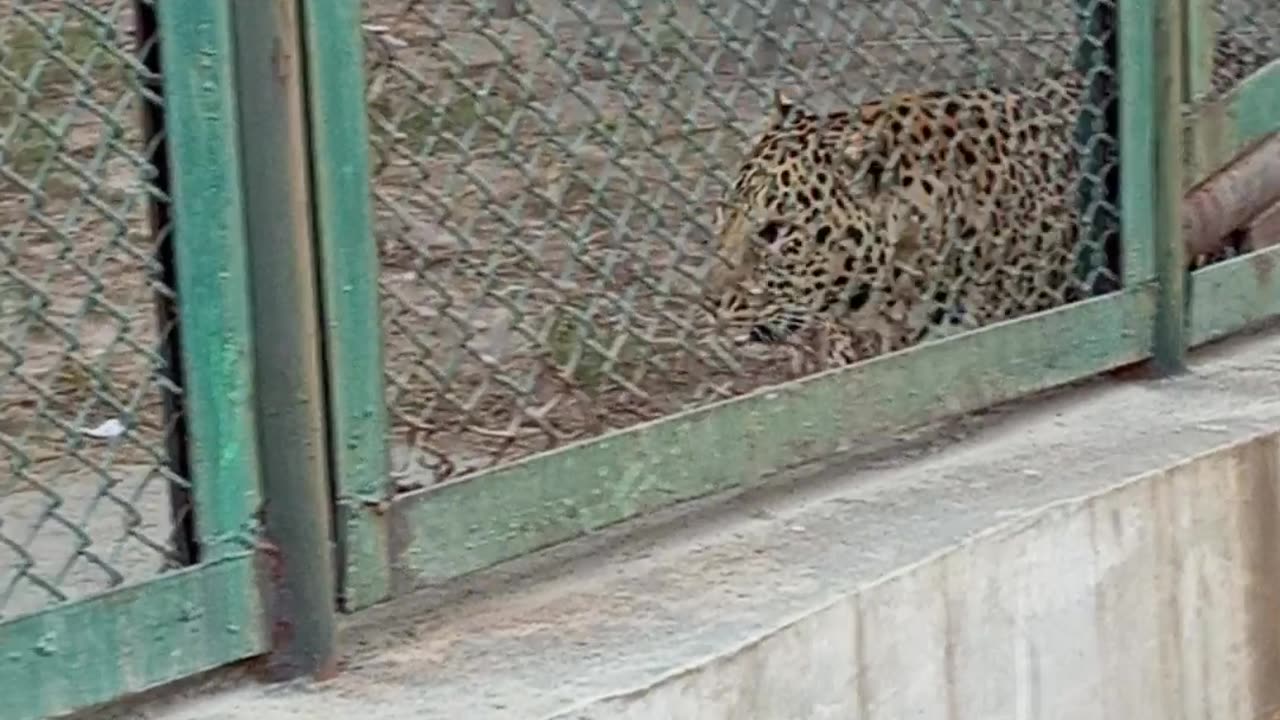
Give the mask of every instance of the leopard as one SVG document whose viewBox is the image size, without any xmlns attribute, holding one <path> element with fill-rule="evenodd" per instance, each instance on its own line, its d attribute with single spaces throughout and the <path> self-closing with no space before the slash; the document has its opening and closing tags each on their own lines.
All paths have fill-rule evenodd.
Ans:
<svg viewBox="0 0 1280 720">
<path fill-rule="evenodd" d="M 1054 307 L 1089 295 L 1093 290 L 1079 276 L 1081 226 L 1078 214 L 1079 162 L 1073 133 L 1086 87 L 1080 73 L 1068 72 L 1045 77 L 1024 87 L 903 92 L 845 109 L 821 114 L 776 91 L 766 128 L 754 141 L 716 212 L 714 242 L 722 262 L 708 279 L 716 314 L 741 332 L 736 337 L 742 342 L 781 343 L 808 329 L 816 332 L 828 365 L 842 365 L 912 346 L 920 342 Z"/>
<path fill-rule="evenodd" d="M 867 101 L 850 109 L 820 114 L 776 91 L 765 130 L 757 136 L 715 214 L 714 249 L 724 263 L 708 277 L 715 313 L 732 326 L 746 326 L 738 340 L 779 344 L 805 329 L 815 329 L 828 364 L 841 365 L 1120 288 L 1117 208 L 1105 202 L 1105 179 L 1083 177 L 1082 155 L 1111 140 L 1101 135 L 1077 139 L 1090 73 L 1073 68 L 1051 71 L 1038 80 L 1009 87 L 910 90 Z M 1220 34 L 1215 43 L 1213 90 L 1220 95 L 1276 55 L 1273 46 L 1257 38 Z M 1196 270 L 1249 251 L 1235 235 L 1218 251 L 1188 258 L 1187 270 Z M 1081 201 L 1104 213 L 1081 218 Z"/>
</svg>

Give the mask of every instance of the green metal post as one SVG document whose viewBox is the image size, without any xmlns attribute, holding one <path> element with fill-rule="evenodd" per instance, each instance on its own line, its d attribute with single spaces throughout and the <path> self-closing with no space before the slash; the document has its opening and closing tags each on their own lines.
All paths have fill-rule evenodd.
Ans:
<svg viewBox="0 0 1280 720">
<path fill-rule="evenodd" d="M 237 0 L 234 4 L 242 150 L 257 370 L 255 383 L 265 507 L 265 534 L 271 546 L 266 580 L 273 648 L 267 664 L 271 675 L 279 679 L 332 672 L 335 660 L 335 587 L 324 392 L 317 291 L 315 287 L 308 145 L 299 19 L 295 0 Z"/>
<path fill-rule="evenodd" d="M 1154 282 L 1158 285 L 1153 338 L 1154 365 L 1163 372 L 1176 372 L 1184 363 L 1186 345 L 1183 338 L 1186 265 L 1179 219 L 1181 188 L 1181 113 L 1180 0 L 1158 0 L 1154 2 L 1120 2 L 1121 108 L 1121 216 L 1124 251 L 1124 282 L 1127 288 Z"/>
<path fill-rule="evenodd" d="M 373 232 L 368 123 L 365 104 L 364 56 L 361 32 L 361 0 L 299 0 L 304 20 L 314 176 L 321 293 L 323 300 L 330 410 L 332 458 L 340 558 L 341 604 L 347 612 L 380 602 L 391 595 L 390 541 L 384 508 L 391 498 L 387 442 L 387 411 L 385 406 L 383 352 L 378 293 L 379 261 Z"/>
<path fill-rule="evenodd" d="M 1120 108 L 1121 228 L 1123 256 L 1122 266 L 1124 287 L 1133 288 L 1156 280 L 1155 249 L 1157 238 L 1153 221 L 1155 206 L 1152 190 L 1155 184 L 1155 146 L 1152 141 L 1156 124 L 1155 73 L 1155 8 L 1152 2 L 1127 2 L 1119 2 L 1120 58 L 1120 96 L 1125 99 Z"/>
<path fill-rule="evenodd" d="M 166 120 L 165 125 L 170 163 L 174 273 L 181 326 L 184 416 L 186 420 L 199 561 L 206 564 L 242 553 L 254 543 L 255 517 L 260 505 L 255 419 L 251 391 L 253 365 L 241 177 L 235 124 L 231 24 L 226 4 L 217 0 L 191 0 L 178 3 L 157 3 Z"/>
<path fill-rule="evenodd" d="M 1195 111 L 1211 100 L 1217 18 L 1213 0 L 1182 0 L 1184 38 L 1182 76 L 1184 80 L 1181 98 L 1185 105 Z M 1220 132 L 1221 124 L 1196 122 L 1193 114 L 1183 130 L 1185 156 L 1184 171 L 1182 179 L 1184 186 L 1189 186 L 1213 172 L 1215 148 L 1220 144 L 1214 136 Z"/>
<path fill-rule="evenodd" d="M 1183 119 L 1182 115 L 1183 33 L 1184 8 L 1182 0 L 1156 0 L 1154 21 L 1153 106 L 1154 183 L 1151 184 L 1156 275 L 1159 285 L 1155 323 L 1153 357 L 1156 370 L 1167 375 L 1185 370 L 1188 345 L 1186 315 L 1188 264 L 1181 229 Z"/>
</svg>

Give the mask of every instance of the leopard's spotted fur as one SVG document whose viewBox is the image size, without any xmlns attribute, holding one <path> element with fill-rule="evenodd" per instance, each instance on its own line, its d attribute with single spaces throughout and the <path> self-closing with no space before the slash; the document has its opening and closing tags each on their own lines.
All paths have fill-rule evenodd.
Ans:
<svg viewBox="0 0 1280 720">
<path fill-rule="evenodd" d="M 717 220 L 717 249 L 729 264 L 712 278 L 722 312 L 742 324 L 752 340 L 776 343 L 807 327 L 821 329 L 835 363 L 900 349 L 949 327 L 970 328 L 1051 307 L 1081 296 L 1087 290 L 1077 279 L 1077 165 L 1073 134 L 1083 86 L 1070 74 L 1014 90 L 985 89 L 903 94 L 865 104 L 852 111 L 816 115 L 778 94 L 770 123 L 742 165 Z"/>
<path fill-rule="evenodd" d="M 778 342 L 808 327 L 818 332 L 831 363 L 840 364 L 903 348 L 951 328 L 968 329 L 1046 309 L 1117 286 L 1115 209 L 1104 201 L 1106 178 L 1095 175 L 1082 184 L 1080 149 L 1094 151 L 1110 140 L 1096 135 L 1078 144 L 1075 131 L 1086 100 L 1083 75 L 1070 70 L 1018 87 L 900 93 L 847 111 L 819 115 L 777 94 L 768 127 L 754 143 L 717 215 L 717 252 L 729 263 L 710 278 L 718 309 L 755 341 Z M 1270 38 L 1220 33 L 1216 41 L 1212 85 L 1219 95 L 1277 55 Z M 1230 243 L 1215 254 L 1188 258 L 1192 270 L 1233 256 L 1248 249 Z M 1086 189 L 1093 209 L 1087 219 L 1078 211 Z M 1099 224 L 1085 237 L 1085 221 Z M 1081 261 L 1087 260 L 1091 273 L 1081 273 Z M 1090 107 L 1093 118 L 1103 109 Z"/>
</svg>

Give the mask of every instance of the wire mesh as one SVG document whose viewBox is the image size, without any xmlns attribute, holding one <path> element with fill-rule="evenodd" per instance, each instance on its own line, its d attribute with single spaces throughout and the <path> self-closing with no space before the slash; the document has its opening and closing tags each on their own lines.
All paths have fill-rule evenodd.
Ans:
<svg viewBox="0 0 1280 720">
<path fill-rule="evenodd" d="M 1207 103 L 1222 99 L 1254 73 L 1280 57 L 1280 42 L 1276 39 L 1280 30 L 1280 4 L 1272 0 L 1205 0 L 1210 16 L 1214 41 L 1212 68 L 1207 88 L 1194 88 L 1184 108 L 1184 120 L 1193 123 L 1195 114 Z M 1253 251 L 1248 232 L 1238 231 L 1227 238 L 1222 248 L 1214 253 L 1190 259 L 1193 269 L 1200 269 Z"/>
<path fill-rule="evenodd" d="M 880 307 L 906 297 L 898 317 L 874 321 L 911 325 L 911 344 L 1117 288 L 1114 35 L 1108 2 L 898 0 L 875 3 L 631 2 L 548 0 L 498 3 L 365 0 L 376 221 L 395 478 L 401 490 L 437 483 L 545 449 L 897 347 L 858 347 L 856 356 L 827 357 L 821 331 L 780 343 L 748 342 L 717 306 L 718 275 L 737 279 L 785 264 L 756 236 L 754 264 L 735 263 L 716 222 L 780 89 L 817 114 L 845 111 L 864 117 L 875 102 L 903 93 L 925 99 L 934 91 L 980 95 L 992 113 L 1017 106 L 1019 128 L 1052 131 L 1042 144 L 980 132 L 980 112 L 961 117 L 979 151 L 999 141 L 1014 159 L 1004 164 L 1025 190 L 1005 200 L 964 193 L 924 206 L 931 213 L 1010 207 L 1000 223 L 1037 229 L 1019 237 L 1028 251 L 1044 236 L 1056 237 L 1052 262 L 1029 252 L 972 262 L 984 248 L 917 217 L 908 232 L 877 208 L 912 203 L 903 175 L 880 174 L 881 187 L 851 192 L 848 202 L 878 218 L 880 237 L 924 239 L 925 251 L 897 251 Z M 923 150 L 903 142 L 859 161 L 936 162 L 930 171 L 950 188 L 981 179 L 955 169 L 956 148 Z M 858 341 L 865 315 L 823 324 Z M 1021 205 L 1039 193 L 1040 214 Z"/>
<path fill-rule="evenodd" d="M 158 78 L 146 61 L 155 59 L 156 41 L 149 29 L 150 5 L 126 0 L 14 0 L 0 12 L 0 332 L 0 455 L 6 468 L 0 480 L 0 620 L 148 576 L 181 559 L 175 549 L 169 503 L 182 504 L 185 483 L 165 445 L 174 442 L 179 416 L 164 410 L 179 394 L 166 353 L 172 333 L 170 294 L 159 253 L 168 235 L 163 213 L 149 215 L 149 208 L 166 200 L 152 151 L 162 140 L 144 133 L 144 116 L 158 116 Z"/>
<path fill-rule="evenodd" d="M 1280 31 L 1280 4 L 1272 0 L 1212 0 L 1217 29 L 1211 91 L 1216 97 L 1225 94 L 1254 72 L 1280 57 L 1280 40 L 1276 39 Z"/>
<path fill-rule="evenodd" d="M 808 373 L 1119 288 L 1117 215 L 1115 7 L 1110 1 L 887 0 L 870 3 L 735 1 L 456 0 L 365 0 L 370 119 L 394 473 L 400 489 L 427 486 L 550 448 Z M 797 205 L 745 214 L 744 250 L 725 252 L 722 213 L 752 196 L 733 187 L 781 89 L 815 114 L 803 121 L 829 128 L 833 111 L 855 126 L 895 97 L 985 92 L 990 108 L 1010 110 L 1012 139 L 977 130 L 982 117 L 953 118 L 976 144 L 1005 141 L 1000 180 L 967 175 L 936 158 L 947 153 L 877 136 L 885 155 L 863 155 L 863 171 L 881 162 L 935 161 L 932 179 L 961 190 L 926 207 L 929 214 L 987 218 L 976 239 L 936 218 L 902 220 L 895 212 L 913 203 L 903 175 L 881 174 L 878 187 L 857 176 L 833 180 L 884 236 L 925 248 L 891 250 L 874 283 L 849 283 L 858 293 L 813 293 L 799 314 L 862 304 L 876 294 L 879 315 L 845 314 L 779 343 L 743 342 L 782 334 L 758 327 L 727 327 L 714 306 L 718 275 L 746 283 L 745 304 L 771 300 L 795 275 L 795 242 L 776 232 L 812 222 Z M 1217 0 L 1222 6 L 1212 87 L 1229 88 L 1274 55 L 1276 5 L 1265 0 Z M 863 267 L 871 260 L 846 248 L 845 258 L 808 247 L 811 256 Z M 844 333 L 852 348 L 842 357 L 830 357 L 832 333 Z M 885 341 L 883 324 L 910 328 L 910 338 Z M 1003 248 L 981 265 L 972 259 L 995 246 Z M 1030 141 L 1015 132 L 1038 123 Z"/>
</svg>

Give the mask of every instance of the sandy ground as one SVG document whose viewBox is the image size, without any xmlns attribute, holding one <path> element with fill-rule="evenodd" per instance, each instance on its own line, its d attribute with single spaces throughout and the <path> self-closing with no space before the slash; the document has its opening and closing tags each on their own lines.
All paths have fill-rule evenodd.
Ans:
<svg viewBox="0 0 1280 720">
<path fill-rule="evenodd" d="M 1020 81 L 1066 62 L 1073 41 L 1068 4 L 1037 0 L 1001 4 L 1003 16 L 980 13 L 976 4 L 952 3 L 952 14 L 928 12 L 921 3 L 872 3 L 850 20 L 814 4 L 797 16 L 780 11 L 766 22 L 791 34 L 789 50 L 760 44 L 760 23 L 737 4 L 646 3 L 636 22 L 617 4 L 533 0 L 519 19 L 487 18 L 464 4 L 369 0 L 366 5 L 376 222 L 395 476 L 404 487 L 420 486 L 806 372 L 813 366 L 787 353 L 744 353 L 711 327 L 695 298 L 710 260 L 704 247 L 713 204 L 775 86 L 787 88 L 821 109 L 912 87 Z M 160 286 L 145 214 L 151 172 L 140 155 L 138 78 L 119 49 L 130 48 L 128 3 L 94 0 L 82 4 L 105 15 L 67 10 L 66 2 L 24 2 L 25 15 L 0 10 L 0 132 L 6 161 L 0 177 L 0 456 L 11 471 L 0 480 L 0 619 L 147 575 L 160 567 L 167 536 L 161 379 L 153 301 Z M 1227 29 L 1237 32 L 1246 16 L 1280 27 L 1274 1 L 1249 14 L 1233 0 Z M 96 438 L 90 431 L 115 420 L 126 433 Z"/>
<path fill-rule="evenodd" d="M 1056 501 L 1090 494 L 1132 476 L 1280 426 L 1280 328 L 1193 354 L 1191 372 L 1166 380 L 1103 379 L 908 436 L 856 456 L 830 460 L 732 497 L 712 499 L 619 527 L 483 574 L 448 589 L 424 591 L 354 617 L 343 631 L 343 670 L 332 682 L 267 687 L 238 683 L 234 673 L 152 703 L 94 716 L 154 720 L 207 720 L 357 717 L 375 720 L 454 718 L 505 720 L 577 716 L 567 710 L 578 703 L 639 687 L 745 643 L 836 596 Z"/>
</svg>

